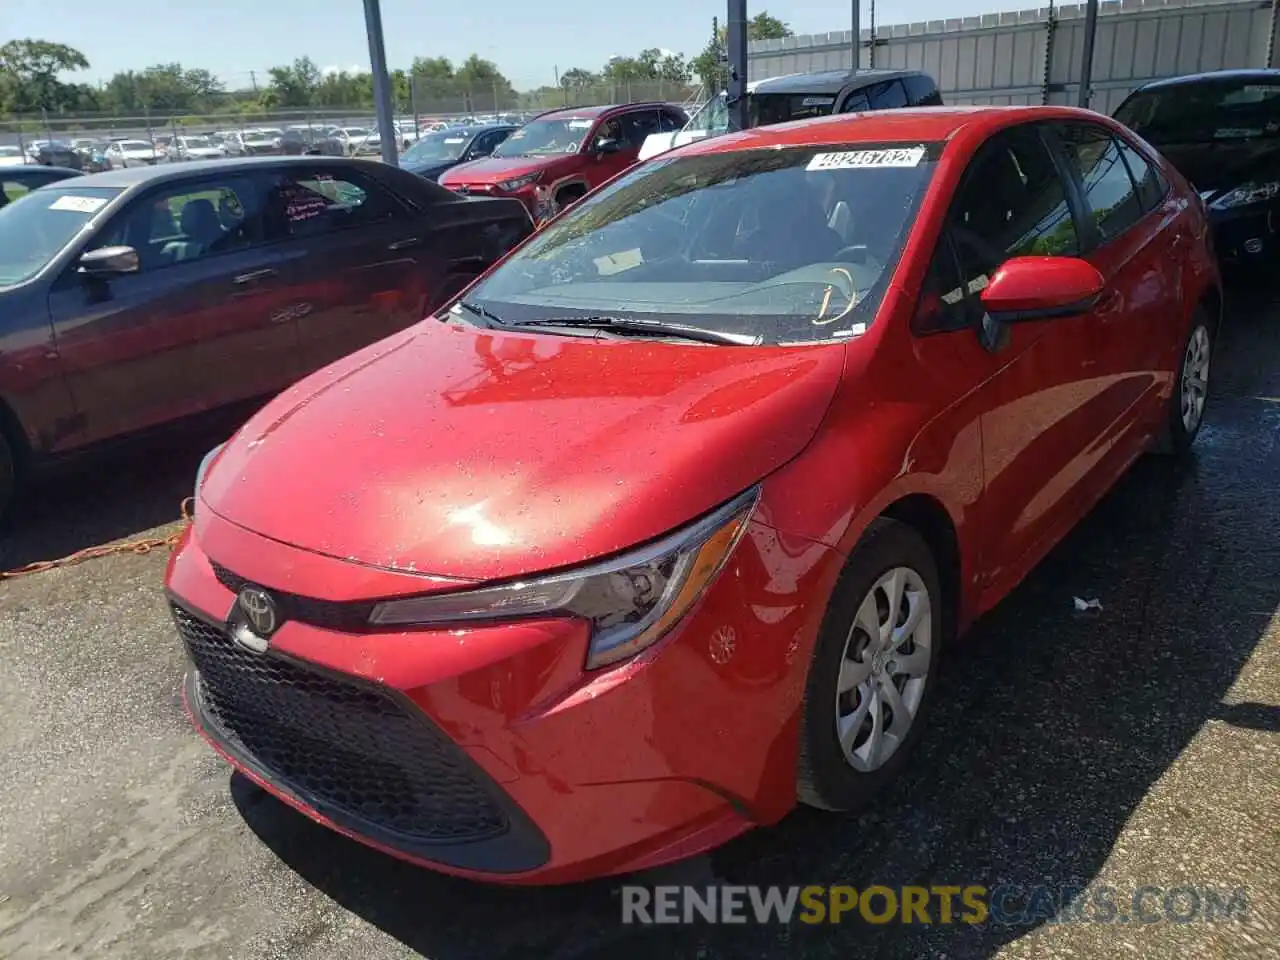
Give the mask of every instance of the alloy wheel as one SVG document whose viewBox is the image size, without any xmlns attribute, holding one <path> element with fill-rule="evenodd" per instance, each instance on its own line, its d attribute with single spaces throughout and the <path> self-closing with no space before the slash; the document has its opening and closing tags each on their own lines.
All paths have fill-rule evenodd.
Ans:
<svg viewBox="0 0 1280 960">
<path fill-rule="evenodd" d="M 914 569 L 898 566 L 884 573 L 862 599 L 845 643 L 836 690 L 836 731 L 846 762 L 860 773 L 876 771 L 889 760 L 905 740 L 923 700 L 933 652 L 931 597 L 923 579 Z"/>
<path fill-rule="evenodd" d="M 1201 422 L 1207 398 L 1211 355 L 1211 345 L 1208 331 L 1202 323 L 1196 327 L 1188 341 L 1185 353 L 1180 383 L 1181 415 L 1183 427 L 1188 434 L 1194 434 Z"/>
</svg>

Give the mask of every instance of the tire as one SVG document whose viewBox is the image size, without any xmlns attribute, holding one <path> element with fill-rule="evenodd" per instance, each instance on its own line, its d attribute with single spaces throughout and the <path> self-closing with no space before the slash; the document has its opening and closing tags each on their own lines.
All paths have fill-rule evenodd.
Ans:
<svg viewBox="0 0 1280 960">
<path fill-rule="evenodd" d="M 11 514 L 18 490 L 18 466 L 14 451 L 2 432 L 0 432 L 0 532 L 4 529 Z"/>
<path fill-rule="evenodd" d="M 1193 315 L 1190 331 L 1183 343 L 1176 372 L 1176 382 L 1168 403 L 1165 422 L 1157 439 L 1155 453 L 1168 456 L 1183 456 L 1189 452 L 1201 429 L 1210 394 L 1212 357 L 1215 341 L 1213 325 L 1203 308 L 1198 307 Z"/>
<path fill-rule="evenodd" d="M 568 187 L 556 195 L 552 215 L 554 216 L 575 203 L 585 195 L 585 191 L 579 187 Z"/>
<path fill-rule="evenodd" d="M 873 522 L 848 560 L 835 589 L 813 651 L 802 714 L 797 769 L 797 796 L 806 805 L 833 811 L 853 811 L 901 773 L 923 729 L 934 688 L 937 666 L 949 622 L 935 560 L 924 538 L 908 525 L 883 517 Z M 896 652 L 875 649 L 878 639 L 862 628 L 870 616 L 888 624 L 885 581 L 904 583 L 900 596 L 920 618 L 910 634 L 896 634 L 902 643 Z M 892 729 L 901 721 L 884 702 L 882 690 L 891 683 L 903 715 L 912 717 L 895 736 Z M 837 688 L 847 661 L 850 676 L 866 674 L 862 683 L 838 697 Z M 847 757 L 836 728 L 840 725 L 853 730 L 850 739 L 854 761 Z M 876 715 L 881 721 L 880 756 L 871 756 Z M 899 630 L 908 623 L 902 604 L 896 622 Z"/>
</svg>

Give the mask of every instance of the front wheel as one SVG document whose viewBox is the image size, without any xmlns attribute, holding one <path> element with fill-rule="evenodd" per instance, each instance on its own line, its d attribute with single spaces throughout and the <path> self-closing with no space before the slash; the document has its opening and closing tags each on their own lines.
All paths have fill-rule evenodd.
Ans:
<svg viewBox="0 0 1280 960">
<path fill-rule="evenodd" d="M 881 518 L 872 523 L 842 573 L 826 615 L 812 657 L 801 724 L 796 788 L 800 801 L 819 808 L 842 811 L 854 809 L 900 773 L 922 729 L 947 624 L 939 576 L 930 547 L 915 529 L 897 521 Z"/>
<path fill-rule="evenodd" d="M 1186 453 L 1194 443 L 1202 425 L 1209 397 L 1211 365 L 1214 341 L 1209 320 L 1203 309 L 1197 309 L 1187 338 L 1184 343 L 1176 382 L 1166 412 L 1166 421 L 1157 442 L 1157 452 L 1168 455 L 1181 455 Z"/>
<path fill-rule="evenodd" d="M 2 433 L 0 433 L 0 529 L 3 529 L 16 497 L 18 484 L 17 467 L 17 462 L 11 447 Z"/>
</svg>

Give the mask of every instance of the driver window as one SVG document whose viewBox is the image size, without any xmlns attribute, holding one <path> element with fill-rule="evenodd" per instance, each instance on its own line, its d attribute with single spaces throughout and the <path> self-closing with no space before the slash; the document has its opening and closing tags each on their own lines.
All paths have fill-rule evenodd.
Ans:
<svg viewBox="0 0 1280 960">
<path fill-rule="evenodd" d="M 233 178 L 225 180 L 181 185 L 140 199 L 120 214 L 88 249 L 117 245 L 131 246 L 138 252 L 140 271 L 144 272 L 247 248 L 262 241 L 260 198 L 249 178 Z"/>
<path fill-rule="evenodd" d="M 593 139 L 593 145 L 597 145 L 604 141 L 611 140 L 622 143 L 622 133 L 621 126 L 617 118 L 613 118 L 602 122 L 598 128 L 595 136 Z"/>
<path fill-rule="evenodd" d="M 841 109 L 841 113 L 862 112 L 870 110 L 870 104 L 865 93 L 861 92 L 856 92 L 848 97 L 845 101 Z"/>
<path fill-rule="evenodd" d="M 979 297 L 992 275 L 1006 260 L 1018 256 L 1075 256 L 1079 251 L 1076 224 L 1069 205 L 1064 184 L 1043 141 L 1033 131 L 1017 130 L 994 137 L 979 151 L 965 175 L 950 208 L 946 228 L 924 286 L 917 315 L 917 332 L 932 332 L 966 326 L 982 314 Z"/>
<path fill-rule="evenodd" d="M 659 117 L 656 110 L 651 110 L 627 114 L 620 118 L 620 123 L 624 148 L 640 148 L 648 136 L 659 131 Z"/>
</svg>

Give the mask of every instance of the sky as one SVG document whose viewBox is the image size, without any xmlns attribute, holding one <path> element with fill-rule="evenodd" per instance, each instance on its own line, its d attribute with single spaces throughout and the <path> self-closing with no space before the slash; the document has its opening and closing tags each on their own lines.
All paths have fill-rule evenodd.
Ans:
<svg viewBox="0 0 1280 960">
<path fill-rule="evenodd" d="M 92 67 L 77 78 L 94 83 L 122 70 L 169 61 L 211 70 L 231 87 L 249 86 L 252 71 L 261 84 L 268 68 L 307 55 L 322 68 L 368 69 L 368 48 L 362 0 L 0 0 L 0 41 L 28 37 L 65 43 L 83 52 Z M 622 3 L 595 0 L 381 0 L 388 66 L 407 67 L 415 56 L 447 56 L 456 62 L 474 53 L 494 62 L 519 90 L 554 83 L 555 71 L 578 67 L 597 70 L 613 55 L 629 55 L 654 46 L 692 55 L 700 51 L 709 37 L 712 17 L 726 17 L 725 3 L 699 0 L 642 0 Z M 1040 0 L 882 0 L 877 5 L 877 24 L 903 23 L 1034 7 Z M 749 15 L 765 10 L 789 24 L 798 35 L 848 29 L 851 0 L 775 0 L 767 5 L 748 6 Z M 863 27 L 869 26 L 870 0 L 863 0 Z"/>
</svg>

